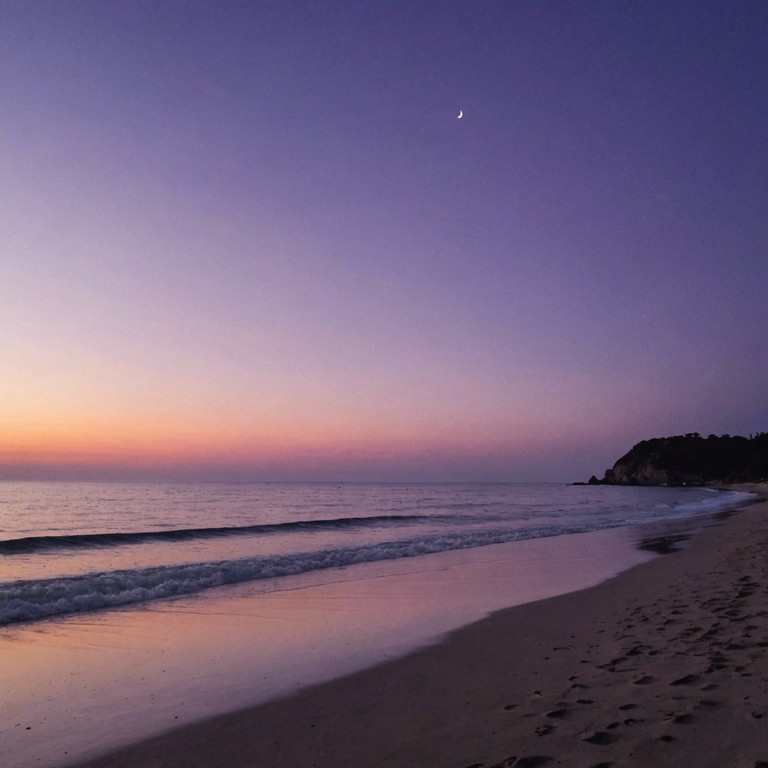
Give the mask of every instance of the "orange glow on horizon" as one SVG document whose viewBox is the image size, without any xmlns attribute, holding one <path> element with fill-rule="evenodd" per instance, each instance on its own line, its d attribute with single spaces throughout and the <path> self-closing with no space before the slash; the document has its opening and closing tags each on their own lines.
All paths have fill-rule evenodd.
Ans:
<svg viewBox="0 0 768 768">
<path fill-rule="evenodd" d="M 0 429 L 0 468 L 28 467 L 161 472 L 228 469 L 266 473 L 289 471 L 300 476 L 306 470 L 351 466 L 370 468 L 411 461 L 424 465 L 444 459 L 469 460 L 483 456 L 520 457 L 533 453 L 548 454 L 555 443 L 561 447 L 568 439 L 561 431 L 555 433 L 529 423 L 512 428 L 508 425 L 400 424 L 323 423 L 255 424 L 251 421 L 243 424 L 223 423 L 215 425 L 191 421 L 134 420 L 130 423 L 94 419 L 86 423 L 74 419 L 65 421 Z"/>
<path fill-rule="evenodd" d="M 359 425 L 334 426 L 289 424 L 285 425 L 220 425 L 216 430 L 208 425 L 133 421 L 129 423 L 60 423 L 4 429 L 0 448 L 0 465 L 82 465 L 143 467 L 214 462 L 225 464 L 248 464 L 293 459 L 310 459 L 325 463 L 342 458 L 373 459 L 399 456 L 464 454 L 509 447 L 510 440 L 489 429 L 458 429 L 454 426 L 437 429 L 433 427 L 395 425 L 390 427 Z M 520 430 L 514 443 L 531 445 L 530 430 Z"/>
</svg>

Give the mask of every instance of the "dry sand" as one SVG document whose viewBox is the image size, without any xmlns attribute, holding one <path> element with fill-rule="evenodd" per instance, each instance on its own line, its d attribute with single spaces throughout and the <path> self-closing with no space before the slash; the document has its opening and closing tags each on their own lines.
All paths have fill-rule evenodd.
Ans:
<svg viewBox="0 0 768 768">
<path fill-rule="evenodd" d="M 768 502 L 763 501 L 702 532 L 686 548 L 636 567 L 597 587 L 509 609 L 455 632 L 438 645 L 275 702 L 178 729 L 87 763 L 90 768 L 273 767 L 415 766 L 449 768 L 556 765 L 573 767 L 688 766 L 727 768 L 768 768 Z"/>
</svg>

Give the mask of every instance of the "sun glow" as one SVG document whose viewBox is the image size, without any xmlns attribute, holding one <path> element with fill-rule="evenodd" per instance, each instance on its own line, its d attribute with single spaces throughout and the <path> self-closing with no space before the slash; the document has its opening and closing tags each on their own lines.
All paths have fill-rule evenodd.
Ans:
<svg viewBox="0 0 768 768">
<path fill-rule="evenodd" d="M 0 451 L 0 473 L 11 478 L 16 470 L 57 466 L 67 468 L 90 467 L 94 471 L 147 470 L 153 473 L 204 470 L 211 473 L 237 471 L 248 477 L 248 471 L 265 477 L 271 472 L 279 476 L 294 472 L 297 477 L 307 472 L 343 473 L 353 466 L 358 471 L 380 465 L 427 466 L 440 461 L 470 462 L 480 456 L 521 454 L 540 448 L 541 434 L 537 440 L 532 429 L 520 429 L 514 436 L 492 427 L 423 424 L 345 423 L 326 419 L 313 422 L 280 420 L 248 420 L 213 423 L 199 420 L 165 419 L 120 421 L 92 419 L 16 424 L 14 428 L 6 428 Z"/>
</svg>

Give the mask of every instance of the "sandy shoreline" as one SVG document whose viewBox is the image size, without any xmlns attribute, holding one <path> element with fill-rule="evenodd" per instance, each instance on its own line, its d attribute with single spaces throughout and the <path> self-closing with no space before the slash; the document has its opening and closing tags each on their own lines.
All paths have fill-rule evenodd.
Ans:
<svg viewBox="0 0 768 768">
<path fill-rule="evenodd" d="M 118 768 L 130 766 L 438 766 L 449 768 L 552 765 L 583 766 L 725 766 L 755 768 L 768 765 L 768 500 L 731 516 L 723 525 L 702 532 L 683 550 L 636 567 L 597 587 L 505 610 L 451 634 L 444 642 L 364 671 L 304 691 L 292 697 L 184 727 L 79 765 Z"/>
<path fill-rule="evenodd" d="M 122 610 L 87 613 L 56 620 L 4 628 L 0 635 L 0 656 L 4 663 L 0 707 L 8 727 L 0 726 L 0 764 L 5 768 L 61 768 L 62 764 L 83 761 L 182 726 L 224 714 L 244 710 L 403 656 L 439 642 L 451 632 L 513 605 L 520 605 L 592 586 L 652 557 L 648 549 L 660 533 L 675 536 L 683 533 L 675 526 L 653 526 L 641 528 L 617 528 L 519 541 L 323 571 L 309 579 L 289 577 L 266 584 L 258 581 L 215 589 L 187 598 L 160 600 Z"/>
</svg>

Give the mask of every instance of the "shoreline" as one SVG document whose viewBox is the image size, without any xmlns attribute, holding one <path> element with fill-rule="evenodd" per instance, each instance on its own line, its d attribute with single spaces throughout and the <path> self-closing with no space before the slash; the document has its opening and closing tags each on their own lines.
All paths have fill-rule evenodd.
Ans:
<svg viewBox="0 0 768 768">
<path fill-rule="evenodd" d="M 764 600 L 768 583 L 768 493 L 765 486 L 738 487 L 760 493 L 763 499 L 696 535 L 684 549 L 640 564 L 594 587 L 502 610 L 449 634 L 439 643 L 282 699 L 190 724 L 75 765 L 84 768 L 203 766 L 432 766 L 439 767 L 567 765 L 571 766 L 674 765 L 722 766 L 725 754 L 734 768 L 768 765 L 768 666 L 765 656 L 768 616 Z"/>
<path fill-rule="evenodd" d="M 11 729 L 0 729 L 0 754 L 12 756 L 8 768 L 58 767 L 98 756 L 183 726 L 280 699 L 435 644 L 454 631 L 506 608 L 593 586 L 652 556 L 640 529 L 616 528 L 429 554 L 418 558 L 357 565 L 324 573 L 320 584 L 286 577 L 264 592 L 262 582 L 216 588 L 201 595 L 12 628 L 0 633 L 0 653 L 5 661 L 4 688 L 5 709 L 14 716 Z M 642 533 L 662 534 L 656 525 Z"/>
</svg>

